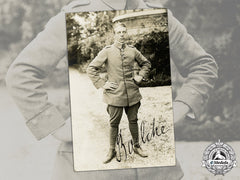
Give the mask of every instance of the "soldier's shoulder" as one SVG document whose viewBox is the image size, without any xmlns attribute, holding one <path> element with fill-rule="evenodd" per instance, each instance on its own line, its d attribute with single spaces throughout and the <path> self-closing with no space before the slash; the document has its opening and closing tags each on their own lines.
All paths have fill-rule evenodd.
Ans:
<svg viewBox="0 0 240 180">
<path fill-rule="evenodd" d="M 135 46 L 131 45 L 127 45 L 131 50 L 135 52 L 136 50 L 137 52 L 137 48 Z"/>
<path fill-rule="evenodd" d="M 133 48 L 135 49 L 136 47 L 132 45 L 128 45 L 128 47 Z"/>
<path fill-rule="evenodd" d="M 85 6 L 90 4 L 90 0 L 77 0 L 70 2 L 70 3 L 62 8 L 62 11 L 69 12 L 73 11 L 77 8 L 83 6 Z"/>
<path fill-rule="evenodd" d="M 108 45 L 102 48 L 104 49 L 101 50 L 102 54 L 104 52 L 108 52 L 109 48 L 110 50 L 112 46 L 110 45 Z"/>
<path fill-rule="evenodd" d="M 108 45 L 103 48 L 104 49 L 109 49 L 113 46 L 112 45 Z"/>
</svg>

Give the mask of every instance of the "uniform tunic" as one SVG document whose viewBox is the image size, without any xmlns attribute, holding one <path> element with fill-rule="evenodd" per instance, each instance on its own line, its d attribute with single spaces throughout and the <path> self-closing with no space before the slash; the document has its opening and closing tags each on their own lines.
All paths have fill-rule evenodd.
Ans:
<svg viewBox="0 0 240 180">
<path fill-rule="evenodd" d="M 134 69 L 136 61 L 141 68 L 139 72 L 139 76 L 145 77 L 149 70 L 151 66 L 150 62 L 133 46 L 125 45 L 122 48 L 122 44 L 115 42 L 113 45 L 105 47 L 96 57 L 89 65 L 87 71 L 89 76 L 93 82 L 96 88 L 102 87 L 105 83 L 105 80 L 101 79 L 99 75 L 99 71 L 102 65 L 105 64 L 107 72 L 108 77 L 108 81 L 116 83 L 118 87 L 114 90 L 104 90 L 103 94 L 103 98 L 104 102 L 110 105 L 120 107 L 131 106 L 138 103 L 142 97 L 139 91 L 139 87 L 134 81 Z"/>
</svg>

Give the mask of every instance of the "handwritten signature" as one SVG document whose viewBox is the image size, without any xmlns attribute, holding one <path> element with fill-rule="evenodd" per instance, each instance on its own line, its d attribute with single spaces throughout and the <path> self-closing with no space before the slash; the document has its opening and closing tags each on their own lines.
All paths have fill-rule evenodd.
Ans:
<svg viewBox="0 0 240 180">
<path fill-rule="evenodd" d="M 155 118 L 153 118 L 152 127 L 150 131 L 148 132 L 146 132 L 146 125 L 144 121 L 141 122 L 140 129 L 140 138 L 143 144 L 144 144 L 151 141 L 153 138 L 162 136 L 162 135 L 166 134 L 169 130 L 164 125 L 156 126 L 155 122 Z M 117 148 L 118 154 L 117 158 L 116 158 L 118 162 L 121 162 L 122 160 L 122 156 L 125 157 L 125 160 L 127 160 L 127 156 L 133 153 L 133 141 L 131 140 L 124 142 L 123 139 L 121 129 L 120 130 L 117 139 Z M 121 151 L 123 151 L 123 156 L 121 153 Z"/>
</svg>

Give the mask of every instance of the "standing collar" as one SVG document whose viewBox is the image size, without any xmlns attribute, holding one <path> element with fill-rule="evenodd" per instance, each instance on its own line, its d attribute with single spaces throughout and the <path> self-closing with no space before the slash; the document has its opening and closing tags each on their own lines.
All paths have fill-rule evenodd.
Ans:
<svg viewBox="0 0 240 180">
<path fill-rule="evenodd" d="M 107 5 L 113 9 L 125 9 L 126 4 L 126 0 L 102 0 L 102 2 L 103 2 Z"/>
<path fill-rule="evenodd" d="M 163 5 L 161 3 L 157 3 L 145 2 L 145 3 L 148 7 L 155 8 L 163 8 Z"/>
<path fill-rule="evenodd" d="M 115 41 L 113 45 L 119 49 L 120 49 L 124 48 L 123 49 L 127 46 L 126 45 L 125 43 L 121 43 L 117 41 Z"/>
<path fill-rule="evenodd" d="M 101 1 L 113 9 L 117 10 L 121 10 L 125 9 L 127 0 L 101 0 Z M 147 8 L 146 4 L 144 4 L 146 3 L 142 1 L 144 0 L 138 0 L 139 2 L 137 9 L 138 8 Z"/>
</svg>

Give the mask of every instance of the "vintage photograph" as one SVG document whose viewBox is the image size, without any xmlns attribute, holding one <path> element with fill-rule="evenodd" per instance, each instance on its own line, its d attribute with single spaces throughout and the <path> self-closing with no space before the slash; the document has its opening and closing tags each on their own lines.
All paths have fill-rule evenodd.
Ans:
<svg viewBox="0 0 240 180">
<path fill-rule="evenodd" d="M 171 166 L 175 165 L 175 152 L 173 118 L 170 62 L 167 11 L 165 8 L 159 9 L 147 9 L 112 11 L 82 12 L 66 13 L 66 19 L 69 71 L 72 127 L 73 139 L 73 149 L 74 167 L 76 171 L 81 171 L 115 169 L 144 167 L 165 166 Z"/>
<path fill-rule="evenodd" d="M 239 80 L 240 74 L 239 58 L 240 40 L 240 1 L 206 0 L 191 1 L 187 0 L 47 0 L 23 0 L 19 1 L 11 0 L 0 0 L 1 4 L 0 9 L 1 14 L 0 19 L 0 51 L 1 55 L 0 64 L 0 86 L 1 146 L 0 153 L 2 154 L 0 179 L 68 180 L 77 180 L 81 179 L 94 180 L 130 180 L 134 179 L 139 180 L 175 180 L 208 179 L 215 180 L 224 179 L 239 180 L 240 138 L 239 134 L 240 126 L 240 98 L 239 94 L 240 88 Z M 74 171 L 73 166 L 72 134 L 71 130 L 69 84 L 68 73 L 66 26 L 65 14 L 70 12 L 157 8 L 168 8 L 168 27 L 171 62 L 171 76 L 173 96 L 174 126 L 176 161 L 176 166 L 162 166 L 147 168 L 135 168 L 95 171 Z M 101 129 L 94 124 L 90 126 L 93 130 L 90 135 L 91 140 L 82 141 L 81 147 L 84 147 L 94 141 L 98 141 L 99 145 L 103 150 L 97 157 L 90 158 L 87 151 L 83 156 L 89 162 L 100 159 L 99 164 L 107 166 L 116 163 L 126 164 L 124 152 L 120 163 L 114 158 L 110 163 L 102 164 L 109 151 L 109 116 L 106 110 L 107 106 L 102 100 L 103 94 L 101 88 L 97 91 L 87 74 L 76 70 L 76 80 L 79 72 L 84 81 L 77 80 L 74 85 L 83 87 L 76 90 L 76 94 L 81 95 L 84 91 L 89 93 L 94 99 L 81 97 L 82 103 L 76 111 L 78 118 L 82 118 L 86 124 L 92 120 L 86 116 L 95 113 L 94 123 L 105 122 Z M 214 175 L 207 167 L 209 160 L 214 159 L 217 154 L 215 148 L 208 148 L 222 143 L 231 146 L 232 150 L 219 154 L 226 155 L 231 154 L 232 163 L 236 157 L 236 166 L 223 175 Z M 143 119 L 140 114 L 152 106 L 145 106 L 146 95 L 142 93 L 145 88 L 141 86 L 140 91 L 142 96 L 141 105 L 138 112 L 138 126 L 145 119 L 152 120 L 152 117 Z M 148 157 L 143 158 L 132 152 L 133 157 L 146 162 L 152 154 L 147 146 L 156 141 L 154 137 L 150 143 L 139 144 Z M 120 126 L 124 124 L 129 131 L 127 116 L 124 111 Z M 126 133 L 121 130 L 124 142 L 131 139 L 130 132 Z M 136 47 L 151 63 L 153 68 L 153 61 L 145 55 L 144 49 Z M 92 61 L 103 48 L 112 43 L 109 43 L 98 49 L 94 54 Z M 87 125 L 75 132 L 82 132 L 85 136 Z M 86 106 L 94 113 L 89 113 L 83 109 L 88 103 L 94 104 Z M 78 63 L 72 63 L 71 68 L 74 67 L 79 68 Z M 145 121 L 145 129 L 150 126 Z M 76 150 L 80 145 L 73 144 Z M 154 97 L 161 94 L 152 93 Z M 162 102 L 165 98 L 157 98 Z M 85 82 L 90 84 L 80 85 Z M 95 92 L 98 96 L 92 96 Z M 99 134 L 105 128 L 104 133 Z"/>
</svg>

